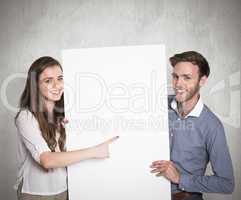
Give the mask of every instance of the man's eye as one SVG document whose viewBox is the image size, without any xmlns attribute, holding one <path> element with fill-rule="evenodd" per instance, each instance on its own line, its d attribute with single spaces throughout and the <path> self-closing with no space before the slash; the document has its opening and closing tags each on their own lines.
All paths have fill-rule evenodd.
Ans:
<svg viewBox="0 0 241 200">
<path fill-rule="evenodd" d="M 188 76 L 184 76 L 184 80 L 190 80 L 192 78 Z"/>
<path fill-rule="evenodd" d="M 51 84 L 51 80 L 47 79 L 46 81 L 45 79 L 45 83 L 49 84 L 50 82 Z"/>
<path fill-rule="evenodd" d="M 176 75 L 172 75 L 173 79 L 178 79 L 178 76 Z"/>
</svg>

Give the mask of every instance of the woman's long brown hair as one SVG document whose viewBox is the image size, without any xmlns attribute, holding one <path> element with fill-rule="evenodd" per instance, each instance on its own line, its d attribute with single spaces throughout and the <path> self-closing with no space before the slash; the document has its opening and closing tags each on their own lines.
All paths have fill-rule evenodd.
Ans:
<svg viewBox="0 0 241 200">
<path fill-rule="evenodd" d="M 48 146 L 53 153 L 57 145 L 58 144 L 61 151 L 65 151 L 65 146 L 66 136 L 65 129 L 62 125 L 61 121 L 63 120 L 64 116 L 64 101 L 63 94 L 59 101 L 55 102 L 54 112 L 53 110 L 54 115 L 53 119 L 50 120 L 48 113 L 43 105 L 42 99 L 40 95 L 38 84 L 40 74 L 48 67 L 58 66 L 62 69 L 60 63 L 52 57 L 45 56 L 41 57 L 33 62 L 28 72 L 27 80 L 25 86 L 24 90 L 21 96 L 19 105 L 20 109 L 15 118 L 15 122 L 20 112 L 25 109 L 29 110 L 34 116 L 38 122 L 42 135 Z M 56 141 L 56 132 L 57 130 L 60 134 L 58 141 Z"/>
</svg>

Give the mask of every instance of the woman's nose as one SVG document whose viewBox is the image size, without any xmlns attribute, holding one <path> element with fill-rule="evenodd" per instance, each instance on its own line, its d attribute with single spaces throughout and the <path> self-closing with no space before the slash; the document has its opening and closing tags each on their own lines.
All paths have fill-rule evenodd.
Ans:
<svg viewBox="0 0 241 200">
<path fill-rule="evenodd" d="M 53 88 L 59 89 L 63 87 L 63 83 L 58 80 L 55 80 L 53 86 Z"/>
</svg>

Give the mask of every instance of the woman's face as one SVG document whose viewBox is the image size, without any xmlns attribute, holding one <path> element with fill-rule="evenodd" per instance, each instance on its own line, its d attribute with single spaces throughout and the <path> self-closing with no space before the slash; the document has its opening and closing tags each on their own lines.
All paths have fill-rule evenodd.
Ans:
<svg viewBox="0 0 241 200">
<path fill-rule="evenodd" d="M 42 97 L 44 97 L 45 100 L 54 102 L 60 100 L 61 97 L 63 93 L 63 73 L 60 67 L 61 66 L 55 65 L 53 66 L 48 67 L 40 74 L 39 79 L 38 86 L 39 84 L 39 90 Z"/>
</svg>

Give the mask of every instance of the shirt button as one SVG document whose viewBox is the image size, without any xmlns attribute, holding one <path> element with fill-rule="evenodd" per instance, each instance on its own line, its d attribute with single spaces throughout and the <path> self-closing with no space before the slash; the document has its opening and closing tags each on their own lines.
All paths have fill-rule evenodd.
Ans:
<svg viewBox="0 0 241 200">
<path fill-rule="evenodd" d="M 173 134 L 171 134 L 171 137 L 173 137 Z"/>
<path fill-rule="evenodd" d="M 179 117 L 178 120 L 181 120 Z"/>
<path fill-rule="evenodd" d="M 182 188 L 183 191 L 186 189 Z"/>
</svg>

